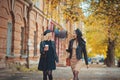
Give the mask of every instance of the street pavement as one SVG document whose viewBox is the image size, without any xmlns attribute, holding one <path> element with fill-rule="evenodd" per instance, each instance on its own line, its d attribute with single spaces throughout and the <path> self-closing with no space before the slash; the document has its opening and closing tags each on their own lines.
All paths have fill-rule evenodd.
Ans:
<svg viewBox="0 0 120 80">
<path fill-rule="evenodd" d="M 82 80 L 120 80 L 120 68 L 114 67 L 115 68 L 100 67 L 95 67 L 91 66 L 91 67 L 87 69 L 86 67 L 81 68 L 79 75 L 79 79 Z M 42 73 L 41 71 L 25 72 L 20 72 L 16 71 L 14 72 L 10 70 L 0 70 L 0 80 L 42 80 Z M 69 67 L 57 67 L 57 68 L 54 72 L 53 70 L 53 75 L 54 79 L 52 80 L 72 80 L 73 75 L 72 74 L 71 68 Z"/>
</svg>

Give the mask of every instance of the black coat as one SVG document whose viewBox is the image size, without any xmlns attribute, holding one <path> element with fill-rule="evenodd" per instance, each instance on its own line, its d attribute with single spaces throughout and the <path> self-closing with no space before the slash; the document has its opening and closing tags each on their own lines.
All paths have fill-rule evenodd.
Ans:
<svg viewBox="0 0 120 80">
<path fill-rule="evenodd" d="M 55 70 L 56 68 L 55 60 L 57 62 L 58 62 L 58 58 L 56 53 L 56 49 L 55 42 L 53 41 L 42 41 L 40 44 L 40 54 L 41 54 L 38 66 L 38 70 L 46 71 L 47 70 Z M 45 53 L 44 48 L 45 44 L 49 45 L 49 50 L 46 52 Z"/>
<path fill-rule="evenodd" d="M 82 54 L 84 54 L 84 57 L 86 65 L 88 65 L 88 59 L 86 50 L 86 46 L 84 41 L 81 41 L 78 45 L 76 49 L 76 57 L 78 60 L 82 59 Z M 70 58 L 71 60 L 72 56 L 73 43 L 75 39 L 71 39 L 69 42 L 69 45 L 67 50 L 66 51 L 70 53 L 69 59 Z"/>
</svg>

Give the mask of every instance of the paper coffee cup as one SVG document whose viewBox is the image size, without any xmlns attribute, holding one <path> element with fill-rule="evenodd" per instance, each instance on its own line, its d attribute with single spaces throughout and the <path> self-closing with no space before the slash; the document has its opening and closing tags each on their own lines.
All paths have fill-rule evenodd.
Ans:
<svg viewBox="0 0 120 80">
<path fill-rule="evenodd" d="M 49 47 L 49 45 L 45 45 L 45 47 Z"/>
<path fill-rule="evenodd" d="M 45 45 L 45 47 L 48 51 L 49 48 L 49 45 Z"/>
</svg>

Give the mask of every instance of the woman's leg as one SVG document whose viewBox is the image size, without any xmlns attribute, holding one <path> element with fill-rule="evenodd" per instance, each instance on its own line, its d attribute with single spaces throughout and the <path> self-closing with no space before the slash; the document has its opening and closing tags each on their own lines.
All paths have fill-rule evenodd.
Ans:
<svg viewBox="0 0 120 80">
<path fill-rule="evenodd" d="M 78 71 L 74 71 L 75 76 L 75 80 L 79 80 L 78 76 L 79 72 Z"/>
<path fill-rule="evenodd" d="M 49 70 L 48 73 L 49 80 L 53 80 L 52 71 L 53 70 Z"/>
<path fill-rule="evenodd" d="M 71 67 L 73 75 L 73 80 L 75 80 L 75 72 L 74 68 Z"/>
<path fill-rule="evenodd" d="M 43 80 L 47 80 L 47 71 L 43 71 Z"/>
<path fill-rule="evenodd" d="M 75 71 L 73 71 L 73 80 L 75 80 Z"/>
</svg>

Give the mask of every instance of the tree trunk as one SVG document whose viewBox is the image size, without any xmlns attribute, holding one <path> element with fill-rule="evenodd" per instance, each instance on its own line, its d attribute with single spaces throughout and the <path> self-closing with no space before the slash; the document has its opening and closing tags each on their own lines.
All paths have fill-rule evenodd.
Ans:
<svg viewBox="0 0 120 80">
<path fill-rule="evenodd" d="M 107 59 L 106 64 L 108 67 L 112 67 L 115 66 L 115 41 L 117 40 L 110 40 L 109 38 L 108 46 L 107 55 Z"/>
</svg>

